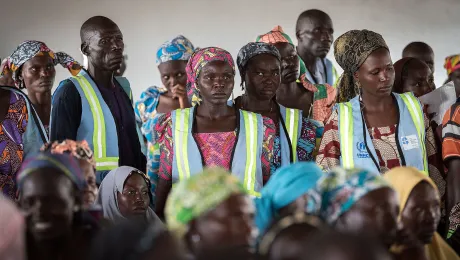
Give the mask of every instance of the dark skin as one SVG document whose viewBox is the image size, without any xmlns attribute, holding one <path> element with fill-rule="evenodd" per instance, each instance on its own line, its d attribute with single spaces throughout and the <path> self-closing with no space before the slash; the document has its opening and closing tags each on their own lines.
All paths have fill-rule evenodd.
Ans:
<svg viewBox="0 0 460 260">
<path fill-rule="evenodd" d="M 158 113 L 166 113 L 176 109 L 190 107 L 187 95 L 185 86 L 187 82 L 187 78 L 185 70 L 186 65 L 188 61 L 170 61 L 159 64 L 158 68 L 161 76 L 162 84 L 168 91 L 160 96 L 159 103 L 157 109 Z"/>
<path fill-rule="evenodd" d="M 98 192 L 98 188 L 96 182 L 95 170 L 92 164 L 90 163 L 85 159 L 78 159 L 79 164 L 82 170 L 84 178 L 85 178 L 87 184 L 84 191 L 83 192 L 83 206 L 87 208 L 93 204 L 96 200 Z"/>
<path fill-rule="evenodd" d="M 440 200 L 438 192 L 427 182 L 423 181 L 416 185 L 412 191 L 401 214 L 401 221 L 405 230 L 414 237 L 422 244 L 429 244 L 431 241 L 436 230 L 441 217 L 440 206 Z"/>
<path fill-rule="evenodd" d="M 397 124 L 399 119 L 397 104 L 391 93 L 395 77 L 395 73 L 392 61 L 388 50 L 381 48 L 372 52 L 354 75 L 355 81 L 359 81 L 361 88 L 362 105 L 364 108 L 364 115 L 366 124 L 368 128 L 375 127 L 383 127 Z"/>
<path fill-rule="evenodd" d="M 286 206 L 280 209 L 279 212 L 280 217 L 288 216 L 291 215 L 302 212 L 305 212 L 305 209 L 308 202 L 309 196 L 306 194 L 305 194 L 301 196 L 297 198 L 297 199 Z"/>
<path fill-rule="evenodd" d="M 123 53 L 124 47 L 123 35 L 118 27 L 114 22 L 107 18 L 102 18 L 93 20 L 93 27 L 85 31 L 81 32 L 82 38 L 81 50 L 88 58 L 88 72 L 99 87 L 112 88 L 114 85 L 114 76 L 121 67 L 124 59 Z"/>
<path fill-rule="evenodd" d="M 280 72 L 280 62 L 275 56 L 268 54 L 260 54 L 249 60 L 244 73 L 245 75 L 244 80 L 246 88 L 245 94 L 235 100 L 235 103 L 238 108 L 257 113 L 270 118 L 277 122 L 278 120 L 278 113 L 276 104 L 274 98 L 281 81 Z"/>
<path fill-rule="evenodd" d="M 7 73 L 1 77 L 0 78 L 0 86 L 7 86 L 14 87 L 15 85 L 15 84 L 12 78 L 11 73 Z M 3 60 L 0 65 L 0 72 L 3 71 L 4 65 L 5 67 L 8 60 L 7 59 L 3 59 Z"/>
<path fill-rule="evenodd" d="M 147 183 L 145 179 L 140 174 L 136 173 L 132 173 L 126 180 L 123 188 L 123 192 L 117 194 L 118 207 L 122 215 L 126 217 L 126 218 L 145 219 L 146 213 L 150 203 L 149 188 Z"/>
<path fill-rule="evenodd" d="M 433 74 L 435 69 L 434 64 L 434 53 L 432 49 L 427 44 L 419 42 L 414 42 L 405 47 L 403 51 L 403 58 L 409 57 L 411 58 L 415 58 L 422 61 L 426 63 L 432 72 Z M 436 87 L 433 80 L 430 87 L 433 91 Z"/>
<path fill-rule="evenodd" d="M 310 111 L 314 96 L 312 92 L 306 90 L 301 84 L 296 82 L 300 68 L 298 56 L 294 46 L 288 43 L 277 43 L 273 45 L 277 48 L 281 55 L 281 83 L 276 93 L 276 99 L 278 103 L 286 107 L 294 108 L 302 110 L 304 115 L 308 115 Z"/>
<path fill-rule="evenodd" d="M 407 68 L 407 75 L 403 76 L 402 89 L 403 93 L 408 92 L 413 92 L 416 97 L 422 96 L 432 91 L 431 87 L 433 83 L 434 79 L 433 80 L 433 75 L 429 67 L 423 62 L 419 60 L 413 59 L 406 64 Z"/>
<path fill-rule="evenodd" d="M 25 63 L 21 68 L 19 79 L 22 81 L 28 92 L 28 96 L 37 112 L 40 119 L 44 125 L 49 125 L 51 109 L 51 92 L 54 82 L 56 73 L 54 64 L 52 58 L 48 56 L 36 56 Z"/>
<path fill-rule="evenodd" d="M 336 226 L 338 230 L 352 233 L 361 234 L 377 238 L 384 244 L 389 247 L 396 241 L 398 232 L 397 221 L 399 210 L 399 203 L 396 192 L 390 188 L 385 187 L 370 192 L 358 200 L 348 211 L 341 215 L 337 221 Z"/>
<path fill-rule="evenodd" d="M 305 223 L 297 224 L 283 230 L 279 233 L 271 245 L 268 253 L 267 260 L 285 260 L 298 259 L 298 257 L 305 254 L 305 248 L 308 244 L 309 240 L 314 234 L 313 234 L 317 229 L 317 228 Z"/>
<path fill-rule="evenodd" d="M 191 252 L 195 255 L 201 255 L 208 251 L 231 249 L 234 252 L 239 251 L 247 253 L 251 253 L 255 241 L 256 229 L 254 224 L 255 208 L 250 198 L 244 195 L 234 194 L 210 211 L 193 220 L 190 224 L 189 229 L 185 236 L 185 242 Z M 192 237 L 200 238 L 194 240 Z"/>
<path fill-rule="evenodd" d="M 234 108 L 227 105 L 227 101 L 232 93 L 234 85 L 234 72 L 232 67 L 227 63 L 223 61 L 212 61 L 203 67 L 202 71 L 198 77 L 197 86 L 200 92 L 202 100 L 201 104 L 196 109 L 196 133 L 203 133 L 228 132 L 236 130 L 237 125 L 237 112 Z M 172 183 L 161 178 L 159 178 L 156 191 L 156 212 L 159 217 L 164 219 L 164 209 L 167 197 L 171 189 Z"/>
<path fill-rule="evenodd" d="M 25 215 L 27 227 L 28 243 L 28 253 L 30 259 L 81 259 L 88 245 L 88 238 L 84 238 L 84 231 L 73 224 L 75 210 L 81 207 L 81 200 L 77 191 L 71 180 L 62 173 L 53 168 L 41 168 L 28 176 L 24 179 L 22 192 L 20 195 L 19 204 Z"/>
<path fill-rule="evenodd" d="M 316 73 L 316 66 L 317 58 L 325 58 L 330 49 L 334 39 L 333 36 L 334 30 L 331 18 L 323 12 L 318 10 L 311 10 L 303 13 L 298 19 L 296 27 L 296 35 L 298 42 L 297 51 L 304 62 L 309 72 L 313 75 Z"/>
</svg>

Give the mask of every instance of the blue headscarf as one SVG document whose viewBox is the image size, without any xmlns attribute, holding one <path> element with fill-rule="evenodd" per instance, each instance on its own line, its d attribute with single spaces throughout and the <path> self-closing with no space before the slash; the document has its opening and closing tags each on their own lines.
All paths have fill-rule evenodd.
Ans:
<svg viewBox="0 0 460 260">
<path fill-rule="evenodd" d="M 345 169 L 338 167 L 327 173 L 324 179 L 320 184 L 320 188 L 322 192 L 322 201 L 320 217 L 329 224 L 334 224 L 341 215 L 349 210 L 357 201 L 370 192 L 385 187 L 391 187 L 383 178 L 380 174 L 360 169 Z"/>
<path fill-rule="evenodd" d="M 188 39 L 181 35 L 179 35 L 173 39 L 162 44 L 159 48 L 156 55 L 156 63 L 159 64 L 169 61 L 179 60 L 188 61 L 191 56 L 195 50 L 194 46 Z"/>
<path fill-rule="evenodd" d="M 256 210 L 256 214 L 255 221 L 261 235 L 277 216 L 279 210 L 288 205 L 304 194 L 308 194 L 309 200 L 305 212 L 313 215 L 317 213 L 321 205 L 321 195 L 316 188 L 320 179 L 324 174 L 318 166 L 312 162 L 301 162 L 282 167 L 273 174 L 268 182 L 261 191 L 261 198 L 255 198 Z"/>
<path fill-rule="evenodd" d="M 51 168 L 56 169 L 63 174 L 69 178 L 76 186 L 79 190 L 83 190 L 86 186 L 86 182 L 78 162 L 74 157 L 69 154 L 53 154 L 49 152 L 41 152 L 33 156 L 32 156 L 25 160 L 22 165 L 18 175 L 17 180 L 19 191 L 21 191 L 23 182 L 26 177 L 35 172 L 39 169 L 44 168 Z"/>
</svg>

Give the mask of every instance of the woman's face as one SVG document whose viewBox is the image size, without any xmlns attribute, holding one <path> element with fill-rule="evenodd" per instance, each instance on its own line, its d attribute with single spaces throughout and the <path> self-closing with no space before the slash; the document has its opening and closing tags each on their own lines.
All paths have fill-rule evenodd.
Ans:
<svg viewBox="0 0 460 260">
<path fill-rule="evenodd" d="M 190 239 L 189 243 L 194 249 L 196 253 L 230 248 L 236 251 L 250 252 L 255 240 L 257 234 L 254 222 L 255 208 L 252 201 L 249 197 L 242 195 L 233 195 L 209 212 L 201 216 L 194 220 L 189 235 Z M 199 238 L 194 240 L 194 237 Z"/>
<path fill-rule="evenodd" d="M 23 80 L 24 84 L 28 91 L 36 93 L 42 93 L 51 92 L 54 82 L 56 73 L 54 64 L 52 58 L 48 56 L 36 56 L 31 59 L 25 63 L 22 67 L 21 76 Z"/>
<path fill-rule="evenodd" d="M 388 50 L 384 48 L 380 48 L 371 53 L 355 74 L 355 80 L 359 81 L 361 87 L 363 92 L 366 95 L 377 97 L 385 97 L 390 95 L 392 91 L 392 87 L 394 83 L 395 73 L 392 61 Z"/>
<path fill-rule="evenodd" d="M 431 92 L 432 88 L 433 80 L 433 76 L 431 71 L 429 67 L 424 62 L 417 60 L 411 60 L 407 65 L 407 76 L 403 78 L 403 82 L 402 87 L 403 92 L 413 92 L 416 97 L 419 97 Z"/>
<path fill-rule="evenodd" d="M 430 243 L 439 223 L 441 215 L 440 210 L 440 200 L 438 192 L 427 182 L 419 182 L 411 192 L 409 197 L 403 210 L 401 213 L 401 221 L 404 229 L 423 243 L 426 244 Z"/>
<path fill-rule="evenodd" d="M 187 61 L 175 60 L 174 61 L 170 61 L 159 64 L 158 68 L 160 73 L 163 86 L 164 86 L 168 89 L 172 89 L 175 85 L 182 85 L 184 88 L 187 82 L 187 78 L 185 69 L 187 64 Z"/>
<path fill-rule="evenodd" d="M 385 245 L 390 246 L 394 243 L 397 237 L 397 221 L 399 210 L 399 203 L 396 192 L 392 188 L 385 187 L 370 192 L 361 198 L 346 212 L 339 217 L 336 226 L 339 230 L 360 234 L 366 234 L 370 236 L 377 236 Z"/>
<path fill-rule="evenodd" d="M 215 105 L 224 104 L 226 103 L 232 93 L 234 86 L 234 73 L 232 68 L 227 62 L 223 61 L 212 61 L 203 67 L 203 68 L 198 78 L 197 86 L 203 100 L 203 102 L 207 102 Z"/>
<path fill-rule="evenodd" d="M 273 45 L 277 48 L 281 55 L 281 82 L 285 84 L 290 83 L 296 81 L 299 76 L 300 66 L 299 59 L 296 51 L 294 46 L 288 43 L 282 42 L 284 43 L 277 43 Z"/>
<path fill-rule="evenodd" d="M 279 86 L 281 82 L 281 78 L 280 73 L 281 69 L 280 66 L 280 62 L 275 56 L 268 54 L 260 54 L 250 59 L 246 66 L 245 77 L 246 93 L 252 97 L 254 97 L 258 100 L 270 100 L 274 97 Z"/>
<path fill-rule="evenodd" d="M 296 213 L 298 213 L 305 212 L 309 199 L 309 198 L 308 194 L 304 194 L 296 199 L 296 200 L 284 207 L 279 210 L 279 215 L 282 217 L 295 214 Z"/>
<path fill-rule="evenodd" d="M 123 216 L 127 218 L 134 217 L 144 217 L 146 213 L 150 203 L 149 188 L 147 183 L 144 177 L 137 173 L 133 172 L 126 180 L 123 189 L 122 193 L 118 193 L 118 206 L 120 211 Z"/>
<path fill-rule="evenodd" d="M 53 168 L 42 168 L 27 176 L 23 183 L 23 188 L 20 197 L 20 207 L 24 212 L 26 219 L 28 232 L 33 236 L 35 240 L 40 241 L 54 239 L 61 237 L 71 230 L 75 208 L 80 206 L 76 199 L 76 192 L 75 187 L 71 180 L 64 175 Z"/>
<path fill-rule="evenodd" d="M 86 181 L 86 187 L 83 194 L 83 203 L 85 207 L 87 207 L 93 204 L 94 204 L 98 194 L 98 188 L 96 182 L 95 169 L 94 171 L 93 165 L 86 160 L 84 159 L 78 159 L 79 163 L 81 170 L 82 168 L 83 175 Z"/>
</svg>

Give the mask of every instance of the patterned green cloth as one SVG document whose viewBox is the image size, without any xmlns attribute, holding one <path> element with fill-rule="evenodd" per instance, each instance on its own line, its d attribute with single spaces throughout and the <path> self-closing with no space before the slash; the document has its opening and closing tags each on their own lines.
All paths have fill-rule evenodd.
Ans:
<svg viewBox="0 0 460 260">
<path fill-rule="evenodd" d="M 202 173 L 191 176 L 188 180 L 181 181 L 174 185 L 166 204 L 165 214 L 168 228 L 180 238 L 186 233 L 188 223 L 194 219 L 211 210 L 227 199 L 233 194 L 246 194 L 245 189 L 236 177 L 222 168 L 214 167 L 205 169 Z"/>
</svg>

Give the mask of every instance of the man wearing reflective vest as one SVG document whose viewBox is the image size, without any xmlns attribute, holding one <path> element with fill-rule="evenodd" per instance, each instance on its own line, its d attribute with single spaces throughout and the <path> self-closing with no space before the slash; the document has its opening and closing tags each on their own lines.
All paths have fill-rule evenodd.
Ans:
<svg viewBox="0 0 460 260">
<path fill-rule="evenodd" d="M 122 33 L 116 24 L 108 18 L 100 16 L 96 16 L 87 20 L 82 26 L 80 31 L 81 43 L 81 49 L 84 55 L 88 57 L 88 67 L 79 74 L 61 82 L 53 97 L 53 102 L 51 124 L 51 141 L 68 139 L 77 140 L 86 140 L 93 150 L 96 163 L 97 177 L 96 183 L 100 183 L 106 174 L 119 166 L 131 166 L 145 172 L 146 160 L 141 150 L 141 135 L 136 125 L 135 116 L 132 104 L 132 94 L 128 80 L 122 77 L 115 77 L 114 73 L 119 70 L 123 61 L 123 54 L 124 46 Z"/>
</svg>

